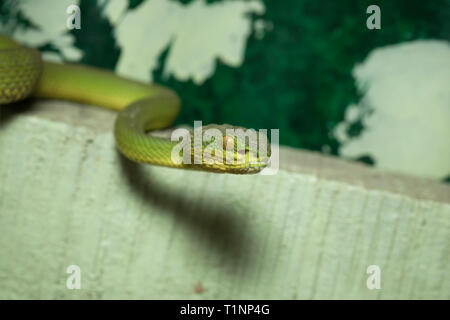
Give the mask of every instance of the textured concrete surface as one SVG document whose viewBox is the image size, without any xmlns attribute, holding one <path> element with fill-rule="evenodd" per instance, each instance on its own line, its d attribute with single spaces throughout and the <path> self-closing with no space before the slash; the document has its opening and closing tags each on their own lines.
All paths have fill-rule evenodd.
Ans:
<svg viewBox="0 0 450 320">
<path fill-rule="evenodd" d="M 423 298 L 450 299 L 449 261 L 450 187 L 434 181 L 391 174 L 308 152 L 281 148 L 281 169 L 276 176 L 244 176 L 222 175 L 138 165 L 123 159 L 116 151 L 111 129 L 115 113 L 63 102 L 52 101 L 19 106 L 13 113 L 11 106 L 2 106 L 0 119 L 0 298 L 47 299 L 112 298 L 137 299 L 184 298 L 188 299 L 243 298 L 278 299 L 338 298 L 372 299 Z M 81 290 L 66 289 L 66 268 L 73 263 L 81 268 Z M 377 264 L 381 269 L 381 290 L 368 290 L 366 268 Z"/>
</svg>

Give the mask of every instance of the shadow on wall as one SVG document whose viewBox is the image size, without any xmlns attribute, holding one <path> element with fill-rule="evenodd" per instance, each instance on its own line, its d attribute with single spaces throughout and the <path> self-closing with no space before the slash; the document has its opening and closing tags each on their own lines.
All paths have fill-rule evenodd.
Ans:
<svg viewBox="0 0 450 320">
<path fill-rule="evenodd" d="M 150 208 L 157 207 L 171 212 L 174 216 L 177 222 L 181 224 L 192 233 L 203 237 L 206 231 L 206 241 L 199 241 L 208 255 L 218 255 L 220 259 L 213 259 L 222 263 L 233 270 L 239 268 L 239 272 L 245 272 L 252 269 L 253 261 L 249 252 L 255 252 L 254 242 L 248 240 L 248 236 L 241 232 L 241 226 L 245 224 L 245 216 L 240 214 L 232 207 L 223 203 L 218 203 L 217 198 L 213 201 L 203 198 L 201 202 L 195 202 L 189 198 L 188 192 L 182 194 L 171 192 L 154 182 L 150 173 L 139 164 L 129 160 L 117 152 L 123 173 L 133 191 L 140 196 L 144 204 Z"/>
</svg>

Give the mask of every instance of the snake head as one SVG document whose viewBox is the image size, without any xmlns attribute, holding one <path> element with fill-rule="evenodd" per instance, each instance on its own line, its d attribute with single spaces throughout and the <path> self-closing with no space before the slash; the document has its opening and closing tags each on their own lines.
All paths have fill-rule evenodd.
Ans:
<svg viewBox="0 0 450 320">
<path fill-rule="evenodd" d="M 194 163 L 200 164 L 204 170 L 219 172 L 224 172 L 238 174 L 242 174 L 257 173 L 267 166 L 270 156 L 271 151 L 267 136 L 265 133 L 239 127 L 223 124 L 225 125 L 210 124 L 212 125 L 203 126 L 195 129 L 192 143 L 194 154 Z M 201 144 L 201 153 L 199 152 L 200 148 L 195 149 L 195 134 L 203 136 Z"/>
</svg>

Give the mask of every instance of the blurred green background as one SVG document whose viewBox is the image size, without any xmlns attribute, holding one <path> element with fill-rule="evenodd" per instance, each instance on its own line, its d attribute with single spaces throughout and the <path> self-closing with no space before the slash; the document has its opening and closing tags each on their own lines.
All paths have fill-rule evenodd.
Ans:
<svg viewBox="0 0 450 320">
<path fill-rule="evenodd" d="M 339 143 L 329 132 L 344 118 L 346 106 L 357 102 L 359 98 L 351 72 L 355 64 L 362 61 L 371 50 L 380 46 L 418 39 L 449 39 L 450 1 L 444 0 L 423 1 L 417 0 L 378 1 L 346 0 L 335 1 L 297 0 L 277 1 L 263 1 L 267 11 L 261 16 L 252 15 L 252 21 L 261 18 L 272 23 L 274 28 L 261 39 L 257 39 L 253 31 L 246 44 L 244 63 L 239 67 L 231 67 L 217 60 L 215 73 L 200 86 L 191 81 L 181 81 L 172 76 L 163 77 L 163 71 L 170 45 L 159 57 L 159 67 L 150 71 L 154 80 L 176 90 L 182 98 L 183 107 L 177 123 L 189 123 L 200 118 L 205 123 L 228 123 L 256 128 L 280 128 L 280 144 L 301 148 L 323 151 L 338 155 Z M 103 1 L 81 0 L 79 4 L 83 17 L 83 27 L 79 30 L 68 31 L 75 37 L 75 46 L 84 52 L 81 62 L 114 70 L 121 53 L 121 48 L 117 43 L 111 23 L 102 13 Z M 0 22 L 14 21 L 14 28 L 36 28 L 31 20 L 15 7 L 14 1 L 5 1 L 0 6 Z M 366 26 L 366 9 L 371 3 L 382 7 L 382 30 L 368 30 Z M 356 121 L 348 130 L 349 136 L 358 136 L 364 128 L 362 121 Z M 129 0 L 128 10 L 136 10 L 146 0 Z M 44 52 L 59 50 L 49 43 L 38 47 Z M 360 160 L 370 163 L 375 160 L 363 156 Z M 180 1 L 186 5 L 192 1 Z"/>
</svg>

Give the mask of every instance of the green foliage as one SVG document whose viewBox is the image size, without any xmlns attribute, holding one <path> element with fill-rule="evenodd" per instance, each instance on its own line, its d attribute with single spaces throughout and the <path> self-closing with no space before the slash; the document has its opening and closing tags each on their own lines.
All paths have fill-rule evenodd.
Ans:
<svg viewBox="0 0 450 320">
<path fill-rule="evenodd" d="M 98 6 L 97 1 L 87 0 L 81 0 L 79 5 L 83 18 L 83 26 L 80 30 L 74 29 L 70 31 L 75 36 L 75 46 L 83 50 L 84 56 L 80 62 L 92 65 L 97 67 L 109 69 L 114 69 L 120 55 L 120 49 L 115 40 L 113 33 L 113 28 L 109 21 L 105 16 L 101 14 L 102 8 Z"/>
<path fill-rule="evenodd" d="M 450 12 L 449 1 L 378 1 L 381 11 L 382 30 L 370 30 L 366 29 L 366 9 L 373 1 L 348 0 L 344 1 L 285 0 L 281 1 L 264 1 L 267 9 L 262 19 L 273 23 L 273 31 L 267 31 L 264 38 L 260 40 L 251 35 L 246 48 L 244 64 L 239 68 L 231 68 L 218 61 L 215 74 L 200 87 L 189 81 L 179 81 L 172 77 L 165 79 L 160 69 L 153 74 L 156 81 L 174 88 L 182 96 L 183 110 L 177 123 L 186 123 L 199 118 L 205 123 L 228 123 L 257 128 L 280 128 L 280 143 L 297 147 L 319 150 L 325 145 L 329 145 L 331 153 L 336 155 L 339 145 L 328 133 L 343 117 L 346 107 L 359 99 L 351 73 L 355 64 L 362 61 L 372 49 L 381 46 L 423 38 L 445 38 L 448 30 L 448 21 L 442 12 Z M 351 127 L 351 136 L 357 136 L 365 128 L 359 121 Z M 160 61 L 164 66 L 165 54 Z"/>
<path fill-rule="evenodd" d="M 253 35 L 248 39 L 244 63 L 240 68 L 232 68 L 218 61 L 215 74 L 199 87 L 191 81 L 180 81 L 172 77 L 164 78 L 162 72 L 169 48 L 160 56 L 160 68 L 152 71 L 155 81 L 175 89 L 182 98 L 183 109 L 176 123 L 190 123 L 194 120 L 201 120 L 205 123 L 227 123 L 256 128 L 280 128 L 280 143 L 296 147 L 319 150 L 326 145 L 333 155 L 338 152 L 339 144 L 330 134 L 330 130 L 343 118 L 346 106 L 359 100 L 351 73 L 353 66 L 364 59 L 370 51 L 377 47 L 423 38 L 450 39 L 450 0 L 424 1 L 420 0 L 376 1 L 381 10 L 381 30 L 367 30 L 366 25 L 366 9 L 374 1 L 358 0 L 291 0 L 273 1 L 265 0 L 266 12 L 262 17 L 253 16 L 252 20 L 261 18 L 273 24 L 273 30 L 266 30 L 264 38 L 258 39 Z M 101 13 L 98 1 L 80 0 L 80 6 L 83 17 L 83 26 L 81 30 L 72 30 L 76 40 L 75 45 L 85 53 L 81 62 L 114 70 L 120 55 L 120 49 L 115 41 L 113 27 Z M 0 2 L 0 24 L 9 23 L 10 29 L 35 27 L 17 8 L 14 1 Z M 360 121 L 349 129 L 350 136 L 357 136 L 365 128 Z M 146 0 L 129 0 L 128 10 L 135 9 Z M 41 46 L 40 50 L 56 50 L 49 44 Z M 184 4 L 190 4 L 190 0 L 178 0 Z M 207 0 L 208 4 L 221 0 Z M 370 159 L 361 159 L 370 164 Z"/>
<path fill-rule="evenodd" d="M 38 29 L 38 27 L 31 22 L 29 18 L 24 15 L 19 8 L 19 2 L 12 0 L 8 0 L 4 1 L 0 1 L 0 24 L 2 27 L 2 32 L 11 35 L 14 31 L 22 29 Z"/>
</svg>

